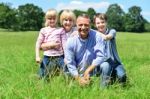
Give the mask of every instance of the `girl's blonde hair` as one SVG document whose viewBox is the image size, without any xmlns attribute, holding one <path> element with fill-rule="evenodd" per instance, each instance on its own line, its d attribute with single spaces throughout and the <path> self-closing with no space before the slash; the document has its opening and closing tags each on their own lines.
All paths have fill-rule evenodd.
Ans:
<svg viewBox="0 0 150 99">
<path fill-rule="evenodd" d="M 76 17 L 73 11 L 68 9 L 67 9 L 63 10 L 63 11 L 60 16 L 60 24 L 62 25 L 63 24 L 63 20 L 69 18 L 71 18 L 73 22 L 73 25 L 75 25 L 76 19 Z"/>
<path fill-rule="evenodd" d="M 57 18 L 56 19 L 57 22 L 57 19 L 58 15 L 56 10 L 54 9 L 49 9 L 45 14 L 45 25 L 47 28 L 48 24 L 46 21 L 46 19 L 53 17 Z"/>
</svg>

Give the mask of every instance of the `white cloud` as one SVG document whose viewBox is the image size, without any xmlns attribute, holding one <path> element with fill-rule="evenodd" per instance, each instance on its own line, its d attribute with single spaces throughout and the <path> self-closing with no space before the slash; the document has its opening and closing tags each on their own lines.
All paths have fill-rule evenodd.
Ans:
<svg viewBox="0 0 150 99">
<path fill-rule="evenodd" d="M 71 1 L 70 4 L 83 4 L 83 2 L 79 1 Z"/>
<path fill-rule="evenodd" d="M 78 0 L 74 0 L 68 3 L 59 3 L 56 7 L 57 10 L 68 9 L 73 9 L 71 10 L 77 9 L 86 11 L 87 9 L 91 7 L 95 9 L 96 11 L 105 10 L 105 12 L 110 4 L 109 2 L 83 2 Z"/>
</svg>

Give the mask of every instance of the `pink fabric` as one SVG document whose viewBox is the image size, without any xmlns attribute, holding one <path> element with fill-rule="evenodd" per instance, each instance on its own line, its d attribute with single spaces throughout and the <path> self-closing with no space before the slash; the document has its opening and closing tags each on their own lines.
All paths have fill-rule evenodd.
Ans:
<svg viewBox="0 0 150 99">
<path fill-rule="evenodd" d="M 46 27 L 41 29 L 37 40 L 38 44 L 42 45 L 40 44 L 47 42 L 59 42 L 61 46 L 60 47 L 59 49 L 51 49 L 47 51 L 44 51 L 44 55 L 49 56 L 59 56 L 64 54 L 64 51 L 63 51 L 65 43 L 66 43 L 67 37 L 64 29 L 62 28 L 58 28 L 60 29 L 54 28 Z"/>
</svg>

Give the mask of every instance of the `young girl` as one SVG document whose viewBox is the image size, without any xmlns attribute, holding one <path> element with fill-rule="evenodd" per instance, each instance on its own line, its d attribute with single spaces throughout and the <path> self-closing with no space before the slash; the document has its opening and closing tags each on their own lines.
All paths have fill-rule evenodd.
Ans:
<svg viewBox="0 0 150 99">
<path fill-rule="evenodd" d="M 45 15 L 45 27 L 41 29 L 36 43 L 36 62 L 39 63 L 40 63 L 40 68 L 39 73 L 41 74 L 39 74 L 41 78 L 48 77 L 49 73 L 53 73 L 52 72 L 57 65 L 59 68 L 63 68 L 64 63 L 63 60 L 63 44 L 64 44 L 66 40 L 66 36 L 64 30 L 65 29 L 58 29 L 56 28 L 57 18 L 57 11 L 55 9 L 51 9 L 47 11 Z M 42 42 L 43 43 L 47 43 L 49 44 L 48 49 L 49 47 L 49 50 L 45 50 L 44 52 L 44 56 L 42 62 L 40 56 L 41 55 L 39 55 Z"/>
<path fill-rule="evenodd" d="M 94 18 L 94 22 L 96 27 L 100 33 L 102 37 L 105 41 L 104 41 L 106 45 L 105 46 L 105 55 L 107 56 L 108 60 L 103 63 L 102 65 L 111 65 L 112 69 L 111 71 L 112 71 L 110 75 L 113 75 L 114 78 L 117 74 L 117 76 L 119 80 L 119 82 L 124 83 L 126 82 L 126 75 L 125 70 L 122 63 L 121 62 L 120 57 L 119 59 L 118 53 L 116 47 L 116 43 L 115 39 L 116 35 L 116 30 L 114 29 L 108 29 L 107 26 L 107 18 L 105 14 L 99 13 L 97 14 L 96 14 Z M 115 72 L 115 76 L 114 74 Z"/>
</svg>

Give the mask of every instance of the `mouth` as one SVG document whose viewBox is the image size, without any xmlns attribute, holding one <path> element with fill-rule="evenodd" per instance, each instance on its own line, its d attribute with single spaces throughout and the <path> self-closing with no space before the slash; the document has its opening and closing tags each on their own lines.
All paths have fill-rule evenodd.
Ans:
<svg viewBox="0 0 150 99">
<path fill-rule="evenodd" d="M 82 32 L 88 32 L 88 28 L 86 29 L 81 29 Z"/>
</svg>

